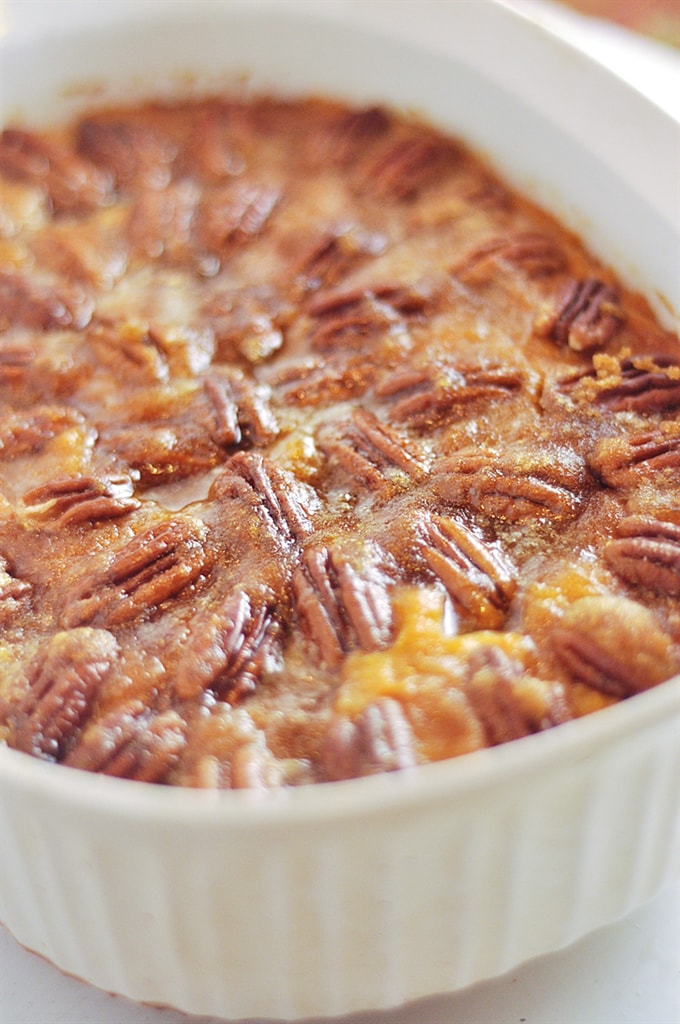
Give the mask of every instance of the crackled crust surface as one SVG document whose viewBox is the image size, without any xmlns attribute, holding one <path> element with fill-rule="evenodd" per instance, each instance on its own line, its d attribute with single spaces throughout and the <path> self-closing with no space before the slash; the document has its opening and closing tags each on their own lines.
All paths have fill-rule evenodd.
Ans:
<svg viewBox="0 0 680 1024">
<path fill-rule="evenodd" d="M 0 739 L 35 756 L 94 771 L 183 786 L 238 787 L 300 785 L 395 770 L 519 738 L 633 695 L 680 671 L 680 345 L 571 234 L 510 190 L 457 141 L 381 108 L 353 110 L 327 101 L 228 98 L 93 112 L 58 133 L 8 127 L 0 139 Z"/>
</svg>

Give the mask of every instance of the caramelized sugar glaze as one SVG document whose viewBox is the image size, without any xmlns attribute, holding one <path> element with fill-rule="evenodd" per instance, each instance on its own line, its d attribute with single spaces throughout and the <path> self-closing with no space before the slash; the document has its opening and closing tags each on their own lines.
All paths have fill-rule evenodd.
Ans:
<svg viewBox="0 0 680 1024">
<path fill-rule="evenodd" d="M 19 751 L 93 771 L 182 786 L 236 787 L 293 785 L 359 776 L 459 755 L 560 724 L 664 681 L 680 670 L 680 347 L 638 296 L 629 293 L 568 231 L 509 189 L 457 141 L 381 108 L 355 110 L 323 100 L 285 101 L 214 99 L 93 112 L 59 133 L 7 128 L 0 143 L 0 738 Z"/>
</svg>

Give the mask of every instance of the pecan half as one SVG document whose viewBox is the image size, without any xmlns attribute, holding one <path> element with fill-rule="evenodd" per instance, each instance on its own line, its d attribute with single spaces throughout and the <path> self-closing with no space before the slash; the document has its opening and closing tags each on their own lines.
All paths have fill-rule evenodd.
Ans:
<svg viewBox="0 0 680 1024">
<path fill-rule="evenodd" d="M 143 426 L 138 422 L 111 427 L 103 423 L 99 432 L 98 449 L 109 453 L 119 464 L 123 464 L 137 481 L 139 488 L 155 487 L 203 473 L 213 468 L 220 460 L 221 453 L 198 417 L 193 421 L 189 416 L 178 416 L 177 420 L 142 421 Z"/>
<path fill-rule="evenodd" d="M 111 186 L 110 178 L 92 163 L 84 159 L 66 147 L 35 133 L 16 128 L 7 128 L 0 137 L 0 171 L 9 177 L 32 183 L 46 190 L 54 213 L 79 212 L 101 204 L 107 200 Z"/>
<path fill-rule="evenodd" d="M 354 177 L 354 188 L 361 195 L 366 195 L 377 201 L 405 202 L 413 199 L 426 188 L 436 182 L 444 173 L 457 165 L 460 158 L 460 149 L 449 141 L 435 135 L 415 134 L 390 140 L 378 147 L 356 169 Z"/>
<path fill-rule="evenodd" d="M 72 428 L 79 428 L 84 432 L 88 430 L 83 416 L 74 409 L 56 406 L 36 406 L 32 410 L 11 412 L 0 417 L 0 458 L 12 458 L 40 451 L 51 439 Z"/>
<path fill-rule="evenodd" d="M 138 193 L 131 204 L 127 224 L 127 235 L 134 255 L 172 265 L 193 264 L 195 256 L 192 243 L 195 217 L 200 194 L 194 182 L 184 181 L 170 183 L 162 190 L 146 189 Z"/>
<path fill-rule="evenodd" d="M 38 331 L 48 331 L 64 328 L 81 329 L 89 323 L 94 309 L 91 299 L 83 289 L 76 285 L 60 281 L 58 285 L 40 284 L 18 273 L 0 270 L 0 334 L 16 326 Z"/>
<path fill-rule="evenodd" d="M 491 238 L 475 246 L 463 255 L 452 267 L 452 271 L 459 279 L 468 284 L 483 283 L 491 279 L 497 272 L 498 268 L 506 265 L 519 270 L 530 279 L 549 276 L 564 269 L 566 262 L 566 255 L 555 240 L 548 236 L 537 232 L 517 232 Z"/>
<path fill-rule="evenodd" d="M 192 619 L 189 637 L 184 645 L 174 673 L 175 692 L 181 700 L 191 700 L 201 692 L 209 689 L 220 699 L 233 704 L 254 691 L 264 671 L 274 662 L 279 628 L 273 609 L 266 600 L 257 600 L 243 591 L 234 591 L 218 604 L 213 605 Z"/>
<path fill-rule="evenodd" d="M 227 104 L 219 102 L 207 109 L 198 112 L 190 130 L 189 140 L 181 153 L 182 171 L 190 176 L 214 182 L 242 174 L 247 166 L 246 155 L 250 147 L 254 126 L 243 104 Z"/>
<path fill-rule="evenodd" d="M 194 231 L 194 241 L 199 250 L 219 254 L 234 246 L 251 240 L 262 232 L 279 202 L 280 197 L 277 190 L 240 180 L 205 192 L 198 205 Z"/>
<path fill-rule="evenodd" d="M 434 516 L 425 523 L 422 538 L 422 555 L 428 567 L 441 582 L 451 597 L 457 609 L 473 619 L 482 628 L 499 628 L 505 620 L 509 604 L 517 588 L 517 575 L 514 567 L 498 544 L 489 544 L 462 523 L 450 518 Z"/>
<path fill-rule="evenodd" d="M 338 165 L 345 166 L 353 162 L 387 133 L 391 124 L 390 114 L 381 107 L 375 106 L 343 114 L 338 120 L 323 123 L 321 131 L 312 137 L 312 159 L 325 163 L 330 161 Z"/>
<path fill-rule="evenodd" d="M 416 760 L 412 730 L 400 704 L 393 699 L 385 698 L 368 705 L 354 721 L 338 715 L 333 718 L 323 742 L 322 765 L 328 780 L 335 781 L 405 769 L 416 765 Z"/>
<path fill-rule="evenodd" d="M 205 530 L 200 522 L 186 518 L 174 518 L 154 525 L 141 532 L 114 554 L 111 561 L 102 568 L 87 571 L 74 583 L 61 616 L 62 625 L 69 627 L 96 621 L 107 625 L 117 625 L 153 611 L 193 582 L 208 568 L 209 560 L 204 544 Z"/>
<path fill-rule="evenodd" d="M 377 302 L 397 313 L 405 315 L 417 315 L 424 312 L 432 298 L 431 291 L 423 286 L 398 284 L 388 282 L 364 287 L 329 290 L 318 293 L 310 302 L 307 308 L 310 315 L 316 317 L 339 314 L 353 309 L 371 301 Z"/>
<path fill-rule="evenodd" d="M 170 374 L 168 356 L 158 333 L 141 322 L 132 320 L 116 323 L 97 322 L 87 333 L 86 343 L 96 359 L 98 370 L 105 369 L 126 385 L 132 380 L 141 386 L 168 382 Z"/>
<path fill-rule="evenodd" d="M 354 647 L 372 651 L 382 646 L 390 639 L 392 625 L 392 609 L 388 591 L 389 579 L 379 566 L 379 557 L 375 552 L 363 553 L 363 557 L 357 559 L 358 565 L 338 551 L 324 546 L 314 546 L 306 549 L 293 577 L 293 591 L 298 619 L 305 634 L 316 646 L 323 662 L 331 666 L 338 665 L 344 654 Z"/>
<path fill-rule="evenodd" d="M 355 268 L 367 257 L 374 256 L 383 251 L 387 244 L 384 236 L 360 232 L 355 229 L 339 229 L 324 233 L 314 238 L 301 248 L 294 261 L 293 278 L 302 288 L 304 292 L 311 292 L 334 285 Z"/>
<path fill-rule="evenodd" d="M 84 290 L 109 291 L 124 275 L 127 267 L 128 247 L 126 238 L 112 226 L 109 232 L 93 231 L 92 218 L 88 217 L 78 220 L 70 217 L 60 221 L 52 221 L 33 234 L 30 240 L 30 249 L 33 259 L 32 266 L 41 273 L 52 276 L 57 280 L 76 284 Z M 101 217 L 112 219 L 118 215 L 107 211 Z"/>
<path fill-rule="evenodd" d="M 680 362 L 664 355 L 657 355 L 650 358 L 638 359 L 628 358 L 621 361 L 621 376 L 619 381 L 604 381 L 597 394 L 597 401 L 613 411 L 633 411 L 644 414 L 670 411 L 680 408 Z"/>
<path fill-rule="evenodd" d="M 571 519 L 578 515 L 583 505 L 584 475 L 582 462 L 574 452 L 555 447 L 540 453 L 532 449 L 510 448 L 503 452 L 493 451 L 455 454 L 442 462 L 434 482 L 436 492 L 446 500 L 460 506 L 471 508 L 494 518 L 511 522 L 521 522 L 535 518 L 555 520 Z"/>
<path fill-rule="evenodd" d="M 214 335 L 215 341 L 215 362 L 227 364 L 244 361 L 251 365 L 258 365 L 267 361 L 279 351 L 284 343 L 284 332 L 286 309 L 276 289 L 256 287 L 252 289 L 243 288 L 233 291 L 221 289 L 211 296 L 203 309 L 203 314 Z"/>
<path fill-rule="evenodd" d="M 231 762 L 231 789 L 268 789 L 278 787 L 283 780 L 283 774 L 282 767 L 262 738 L 239 745 L 234 752 Z"/>
<path fill-rule="evenodd" d="M 631 485 L 643 475 L 660 483 L 666 477 L 670 483 L 680 472 L 680 428 L 675 434 L 671 430 L 653 429 L 630 436 L 620 436 L 601 439 L 596 445 L 588 460 L 590 467 L 608 486 L 616 488 Z"/>
<path fill-rule="evenodd" d="M 186 743 L 186 725 L 178 713 L 171 710 L 159 713 L 150 712 L 140 704 L 123 710 L 118 710 L 87 726 L 62 763 L 71 767 L 111 776 L 153 783 L 163 783 L 177 763 Z"/>
<path fill-rule="evenodd" d="M 341 355 L 334 354 L 326 358 L 319 357 L 279 369 L 272 381 L 272 385 L 280 394 L 283 401 L 294 406 L 314 406 L 331 404 L 362 396 L 368 390 L 378 373 L 377 367 L 360 354 L 348 358 Z"/>
<path fill-rule="evenodd" d="M 623 520 L 618 526 L 616 539 L 609 541 L 604 549 L 604 560 L 620 576 L 633 585 L 670 597 L 680 597 L 680 525 L 648 517 L 635 515 Z"/>
<path fill-rule="evenodd" d="M 635 601 L 607 595 L 580 598 L 572 604 L 551 634 L 550 643 L 553 651 L 572 679 L 618 700 L 662 682 L 680 670 L 680 658 L 652 612 Z"/>
<path fill-rule="evenodd" d="M 575 351 L 588 351 L 604 346 L 618 330 L 623 317 L 618 294 L 613 288 L 594 278 L 588 278 L 583 280 L 569 279 L 557 295 L 552 306 L 540 314 L 533 325 L 537 336 L 551 339 L 560 345 L 567 345 Z"/>
<path fill-rule="evenodd" d="M 487 744 L 493 746 L 523 737 L 569 720 L 571 713 L 562 688 L 558 683 L 546 684 L 543 705 L 537 715 L 536 708 L 529 709 L 522 699 L 521 684 L 525 674 L 524 665 L 510 658 L 500 648 L 486 647 L 474 653 L 469 660 L 467 676 L 462 688 L 476 716 L 484 728 Z"/>
<path fill-rule="evenodd" d="M 269 444 L 279 434 L 279 424 L 269 402 L 269 391 L 265 386 L 257 385 L 243 375 L 215 371 L 204 379 L 203 388 L 210 405 L 212 416 L 210 435 L 219 447 L 230 447 L 246 441 L 256 445 Z"/>
<path fill-rule="evenodd" d="M 384 335 L 396 327 L 403 327 L 409 317 L 417 316 L 423 312 L 431 298 L 428 292 L 417 287 L 387 284 L 366 288 L 357 288 L 318 293 L 308 306 L 307 312 L 317 323 L 313 328 L 311 340 L 312 346 L 316 351 L 326 351 L 339 347 L 357 347 L 363 345 L 368 338 Z"/>
<path fill-rule="evenodd" d="M 407 440 L 392 428 L 382 423 L 369 411 L 357 408 L 351 419 L 336 425 L 327 425 L 319 431 L 318 446 L 327 457 L 334 468 L 338 466 L 352 481 L 359 481 L 371 490 L 380 491 L 402 485 L 409 481 L 418 480 L 423 476 L 423 469 Z"/>
<path fill-rule="evenodd" d="M 488 210 L 495 214 L 500 211 L 507 212 L 511 211 L 515 204 L 515 198 L 506 186 L 491 172 L 486 168 L 481 167 L 468 160 L 464 160 L 451 184 L 453 193 L 459 200 L 463 209 L 472 207 L 476 210 Z"/>
<path fill-rule="evenodd" d="M 24 340 L 14 343 L 2 340 L 0 344 L 0 384 L 12 386 L 18 383 L 23 383 L 36 355 L 34 347 L 28 342 Z"/>
<path fill-rule="evenodd" d="M 218 500 L 233 499 L 243 502 L 245 507 L 254 510 L 284 541 L 301 541 L 313 530 L 312 516 L 320 507 L 320 501 L 315 491 L 288 471 L 280 468 L 261 454 L 252 452 L 238 452 L 229 461 L 212 486 L 211 496 Z"/>
<path fill-rule="evenodd" d="M 141 504 L 133 495 L 133 483 L 129 476 L 123 474 L 116 476 L 100 478 L 88 476 L 52 480 L 26 492 L 22 500 L 31 515 L 50 520 L 61 526 L 74 525 L 86 522 L 90 523 L 120 517 L 138 508 Z"/>
<path fill-rule="evenodd" d="M 75 742 L 84 723 L 90 715 L 97 690 L 108 674 L 118 652 L 118 645 L 113 635 L 105 630 L 85 628 L 57 633 L 43 644 L 29 665 L 27 671 L 28 692 L 10 713 L 8 720 L 11 732 L 11 745 L 17 749 L 51 760 L 61 760 Z"/>
<path fill-rule="evenodd" d="M 517 368 L 506 366 L 463 366 L 446 368 L 430 367 L 397 372 L 380 383 L 376 389 L 377 396 L 390 402 L 390 419 L 409 424 L 418 429 L 426 429 L 464 414 L 471 404 L 478 401 L 489 402 L 510 397 L 522 389 L 526 376 Z"/>
<path fill-rule="evenodd" d="M 109 173 L 119 188 L 133 190 L 146 188 L 163 189 L 170 181 L 177 150 L 176 144 L 149 126 L 120 119 L 100 119 L 88 117 L 79 124 L 77 134 L 77 148 L 79 153 Z"/>
</svg>

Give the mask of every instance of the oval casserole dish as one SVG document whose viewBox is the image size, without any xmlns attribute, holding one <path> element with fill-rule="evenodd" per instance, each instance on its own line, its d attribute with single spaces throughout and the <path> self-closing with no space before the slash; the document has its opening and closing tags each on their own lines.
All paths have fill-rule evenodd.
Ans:
<svg viewBox="0 0 680 1024">
<path fill-rule="evenodd" d="M 0 746 L 0 918 L 19 942 L 80 979 L 129 998 L 203 1015 L 289 1019 L 385 1008 L 496 976 L 535 956 L 561 948 L 650 899 L 677 869 L 680 766 L 679 718 L 680 679 L 676 678 L 611 708 L 536 736 L 404 773 L 269 793 L 185 791 L 102 777 L 44 763 Z M 109 24 L 7 34 L 1 41 L 3 116 L 50 124 L 102 100 L 210 92 L 246 81 L 255 90 L 286 94 L 327 94 L 353 102 L 380 102 L 419 113 L 487 155 L 505 179 L 554 212 L 631 285 L 643 292 L 669 327 L 680 306 L 677 124 L 632 89 L 533 23 L 498 3 L 458 4 L 418 19 L 415 5 L 369 4 L 342 18 L 342 4 L 314 14 L 281 4 L 196 3 L 187 19 L 176 4 L 123 5 Z"/>
</svg>

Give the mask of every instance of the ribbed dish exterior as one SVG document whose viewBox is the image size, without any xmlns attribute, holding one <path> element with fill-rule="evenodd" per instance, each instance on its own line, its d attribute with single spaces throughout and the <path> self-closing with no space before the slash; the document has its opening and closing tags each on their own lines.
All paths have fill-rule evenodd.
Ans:
<svg viewBox="0 0 680 1024">
<path fill-rule="evenodd" d="M 676 870 L 680 767 L 677 719 L 666 714 L 638 729 L 600 737 L 597 730 L 548 735 L 415 773 L 257 799 L 231 800 L 240 794 L 175 793 L 58 769 L 44 786 L 46 767 L 9 750 L 0 750 L 3 784 L 0 805 L 0 917 L 19 941 L 72 974 L 111 992 L 204 1015 L 293 1019 L 394 1006 L 427 995 L 454 990 L 507 971 L 531 957 L 561 948 L 649 899 Z"/>
</svg>

